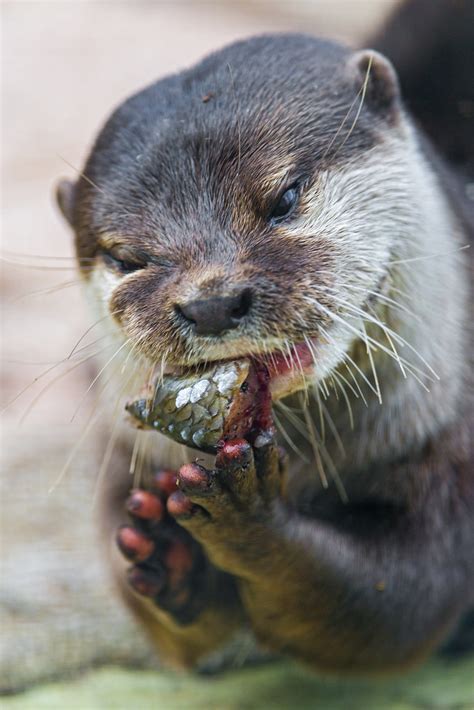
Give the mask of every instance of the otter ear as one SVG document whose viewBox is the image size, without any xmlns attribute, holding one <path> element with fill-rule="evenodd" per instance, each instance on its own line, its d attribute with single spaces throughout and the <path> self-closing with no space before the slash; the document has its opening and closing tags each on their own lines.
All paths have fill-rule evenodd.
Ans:
<svg viewBox="0 0 474 710">
<path fill-rule="evenodd" d="M 349 58 L 349 68 L 355 79 L 357 88 L 364 97 L 364 102 L 367 106 L 393 120 L 398 116 L 400 109 L 400 90 L 398 78 L 395 69 L 389 60 L 377 51 L 368 49 L 356 52 Z"/>
<path fill-rule="evenodd" d="M 75 200 L 76 184 L 72 181 L 68 179 L 61 179 L 57 185 L 56 190 L 56 201 L 63 216 L 72 228 L 74 226 L 73 219 Z"/>
</svg>

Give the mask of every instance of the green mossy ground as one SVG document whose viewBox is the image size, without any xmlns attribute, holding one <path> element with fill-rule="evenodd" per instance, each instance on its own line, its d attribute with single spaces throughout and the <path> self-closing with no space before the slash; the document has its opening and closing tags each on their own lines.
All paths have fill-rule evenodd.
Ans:
<svg viewBox="0 0 474 710">
<path fill-rule="evenodd" d="M 433 662 L 416 672 L 397 680 L 383 681 L 345 682 L 318 679 L 300 667 L 289 663 L 279 663 L 235 671 L 211 677 L 201 677 L 149 671 L 136 671 L 110 667 L 92 671 L 73 681 L 41 685 L 19 695 L 3 698 L 0 704 L 3 710 L 223 710 L 400 710 L 474 710 L 474 656 L 460 661 L 445 663 L 439 661 Z"/>
</svg>

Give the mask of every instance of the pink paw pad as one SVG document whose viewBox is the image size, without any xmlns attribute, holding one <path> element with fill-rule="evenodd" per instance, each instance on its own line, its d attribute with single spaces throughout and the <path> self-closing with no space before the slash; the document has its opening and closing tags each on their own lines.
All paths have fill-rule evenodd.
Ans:
<svg viewBox="0 0 474 710">
<path fill-rule="evenodd" d="M 153 475 L 152 484 L 153 489 L 158 491 L 160 494 L 166 498 L 177 490 L 177 475 L 176 471 L 163 470 Z"/>
<path fill-rule="evenodd" d="M 154 541 L 136 529 L 130 526 L 122 526 L 117 533 L 117 544 L 123 555 L 128 559 L 137 562 L 141 562 L 150 557 L 154 550 Z"/>
<path fill-rule="evenodd" d="M 185 494 L 180 491 L 177 491 L 168 498 L 167 505 L 168 512 L 174 517 L 181 517 L 185 516 L 189 517 L 192 513 L 194 505 L 190 499 Z"/>
<path fill-rule="evenodd" d="M 145 520 L 160 521 L 164 512 L 164 507 L 162 501 L 158 497 L 153 494 L 143 490 L 133 490 L 126 502 L 126 508 L 131 514 Z"/>
<path fill-rule="evenodd" d="M 209 485 L 209 475 L 205 468 L 196 463 L 192 463 L 183 465 L 181 468 L 178 475 L 178 488 L 206 490 Z"/>
</svg>

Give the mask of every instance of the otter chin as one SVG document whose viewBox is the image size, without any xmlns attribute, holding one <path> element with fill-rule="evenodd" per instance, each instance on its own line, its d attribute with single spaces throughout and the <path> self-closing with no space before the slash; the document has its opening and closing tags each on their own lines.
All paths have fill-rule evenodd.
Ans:
<svg viewBox="0 0 474 710">
<path fill-rule="evenodd" d="M 102 537 L 107 547 L 114 534 L 119 547 L 108 553 L 123 597 L 150 635 L 162 660 L 176 666 L 198 666 L 250 628 L 257 645 L 330 672 L 367 674 L 395 672 L 421 661 L 445 640 L 473 602 L 474 466 L 471 442 L 472 400 L 469 251 L 474 221 L 459 174 L 437 153 L 407 109 L 395 67 L 384 54 L 370 49 L 356 50 L 298 33 L 250 38 L 215 52 L 195 66 L 150 85 L 121 104 L 104 125 L 76 182 L 62 181 L 58 190 L 59 205 L 73 230 L 84 289 L 108 340 L 101 370 L 116 371 L 117 412 L 145 384 L 202 371 L 219 363 L 253 363 L 271 392 L 276 429 L 264 427 L 263 404 L 257 415 L 260 433 L 236 426 L 199 461 L 191 448 L 164 438 L 162 421 L 147 435 L 151 453 L 144 457 L 124 413 L 103 487 Z M 192 403 L 182 395 L 177 416 L 191 419 L 199 448 L 205 412 L 193 406 L 207 386 L 203 384 Z M 142 466 L 140 488 L 131 492 L 129 470 Z M 236 421 L 248 413 L 244 392 Z"/>
</svg>

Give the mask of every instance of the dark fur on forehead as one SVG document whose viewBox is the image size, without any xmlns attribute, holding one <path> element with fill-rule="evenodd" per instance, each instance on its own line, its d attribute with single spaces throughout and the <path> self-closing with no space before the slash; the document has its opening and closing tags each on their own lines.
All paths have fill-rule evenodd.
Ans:
<svg viewBox="0 0 474 710">
<path fill-rule="evenodd" d="M 103 231 L 137 237 L 146 248 L 153 248 L 158 234 L 162 250 L 179 254 L 193 239 L 212 252 L 214 239 L 222 252 L 224 234 L 247 235 L 261 227 L 276 190 L 284 179 L 311 178 L 330 164 L 344 164 L 380 140 L 380 124 L 386 117 L 377 111 L 377 102 L 368 102 L 352 126 L 358 108 L 364 76 L 348 68 L 351 51 L 338 44 L 301 35 L 261 36 L 239 42 L 211 55 L 195 67 L 157 82 L 130 98 L 116 110 L 99 136 L 84 171 L 89 181 L 80 179 L 75 219 L 80 253 L 90 255 L 95 247 L 93 235 Z M 344 127 L 330 146 L 345 117 Z"/>
</svg>

